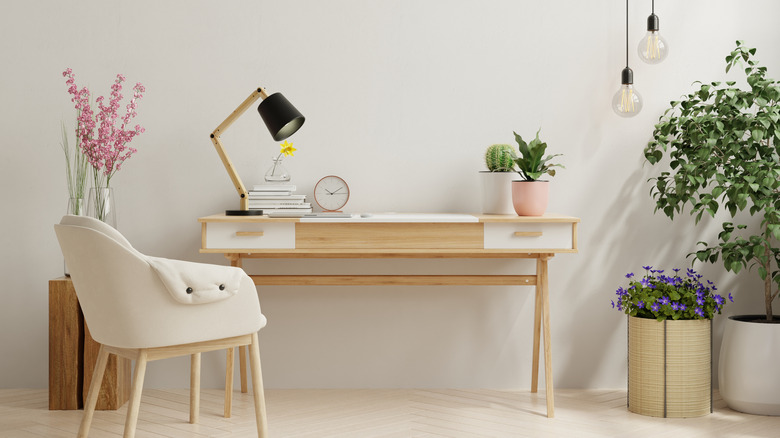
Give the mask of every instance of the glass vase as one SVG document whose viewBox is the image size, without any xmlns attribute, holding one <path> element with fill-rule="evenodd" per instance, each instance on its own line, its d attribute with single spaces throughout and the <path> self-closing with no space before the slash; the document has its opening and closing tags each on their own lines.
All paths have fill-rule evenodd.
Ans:
<svg viewBox="0 0 780 438">
<path fill-rule="evenodd" d="M 67 211 L 67 215 L 76 215 L 78 216 L 86 214 L 84 202 L 84 198 L 79 198 L 71 197 L 68 202 Z"/>
<path fill-rule="evenodd" d="M 279 156 L 272 158 L 273 163 L 266 172 L 264 178 L 266 182 L 285 182 L 290 181 L 291 178 L 289 173 L 283 164 L 283 160 L 284 156 Z"/>
<path fill-rule="evenodd" d="M 86 214 L 84 203 L 84 199 L 80 198 L 70 197 L 68 203 L 66 213 L 68 215 L 82 215 Z M 66 263 L 63 260 L 64 274 L 67 277 L 71 277 Z"/>
<path fill-rule="evenodd" d="M 102 221 L 115 228 L 116 228 L 116 213 L 113 188 L 107 187 L 102 187 L 98 188 L 90 188 L 87 209 L 87 214 Z"/>
</svg>

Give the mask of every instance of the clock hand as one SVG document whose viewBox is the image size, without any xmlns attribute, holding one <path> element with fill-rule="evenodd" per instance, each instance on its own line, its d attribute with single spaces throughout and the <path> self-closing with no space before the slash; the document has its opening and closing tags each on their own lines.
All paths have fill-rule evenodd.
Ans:
<svg viewBox="0 0 780 438">
<path fill-rule="evenodd" d="M 342 188 L 343 190 L 343 187 L 339 187 L 338 189 L 331 193 L 334 194 L 341 190 Z"/>
</svg>

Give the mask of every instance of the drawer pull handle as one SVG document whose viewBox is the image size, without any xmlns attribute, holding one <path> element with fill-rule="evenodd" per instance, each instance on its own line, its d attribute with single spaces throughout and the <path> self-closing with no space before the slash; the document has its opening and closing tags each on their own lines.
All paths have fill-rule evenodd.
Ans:
<svg viewBox="0 0 780 438">
<path fill-rule="evenodd" d="M 236 236 L 241 237 L 249 236 L 252 237 L 261 237 L 265 234 L 264 233 L 263 231 L 237 231 L 235 234 Z"/>
<path fill-rule="evenodd" d="M 517 231 L 513 233 L 515 237 L 540 237 L 543 235 L 543 231 Z"/>
</svg>

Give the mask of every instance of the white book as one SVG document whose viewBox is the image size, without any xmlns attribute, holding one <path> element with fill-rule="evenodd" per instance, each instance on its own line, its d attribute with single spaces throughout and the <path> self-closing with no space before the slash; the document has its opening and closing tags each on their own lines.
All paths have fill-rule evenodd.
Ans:
<svg viewBox="0 0 780 438">
<path fill-rule="evenodd" d="M 298 209 L 311 208 L 311 203 L 293 202 L 254 202 L 250 201 L 247 205 L 251 208 L 265 209 L 268 208 L 285 208 Z"/>
<path fill-rule="evenodd" d="M 279 201 L 304 201 L 307 195 L 299 194 L 281 195 L 274 192 L 254 192 L 250 191 L 248 198 L 250 200 L 256 200 Z"/>
<path fill-rule="evenodd" d="M 292 213 L 296 214 L 303 213 L 312 213 L 313 210 L 311 208 L 305 209 L 286 209 L 288 208 L 280 209 L 268 209 L 264 208 L 262 209 L 258 209 L 250 208 L 250 210 L 263 210 L 263 214 L 268 214 L 272 213 L 276 214 L 285 213 Z"/>
<path fill-rule="evenodd" d="M 292 184 L 276 184 L 270 183 L 268 184 L 257 184 L 253 186 L 253 191 L 264 191 L 262 192 L 271 191 L 288 191 L 293 192 L 298 188 Z"/>
</svg>

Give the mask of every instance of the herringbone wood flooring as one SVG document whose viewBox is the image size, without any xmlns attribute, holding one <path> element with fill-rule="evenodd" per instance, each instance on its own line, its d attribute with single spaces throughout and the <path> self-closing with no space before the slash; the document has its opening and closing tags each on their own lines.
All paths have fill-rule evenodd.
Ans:
<svg viewBox="0 0 780 438">
<path fill-rule="evenodd" d="M 625 391 L 556 390 L 556 419 L 546 419 L 543 391 L 537 396 L 524 391 L 466 390 L 268 390 L 266 394 L 270 433 L 273 438 L 352 438 L 451 437 L 455 438 L 504 437 L 675 437 L 780 437 L 780 417 L 753 416 L 728 410 L 716 394 L 715 413 L 705 417 L 686 419 L 665 419 L 646 417 L 630 413 L 625 408 Z M 204 390 L 202 394 L 200 424 L 188 424 L 188 390 L 144 390 L 137 432 L 137 438 L 152 437 L 196 438 L 205 437 L 256 437 L 252 399 L 249 394 L 235 394 L 232 419 L 222 418 L 223 394 L 222 390 Z M 49 411 L 47 390 L 0 389 L 0 437 L 17 438 L 38 437 L 75 437 L 81 417 L 82 411 Z M 90 436 L 96 438 L 121 437 L 127 405 L 119 411 L 96 411 Z"/>
</svg>

